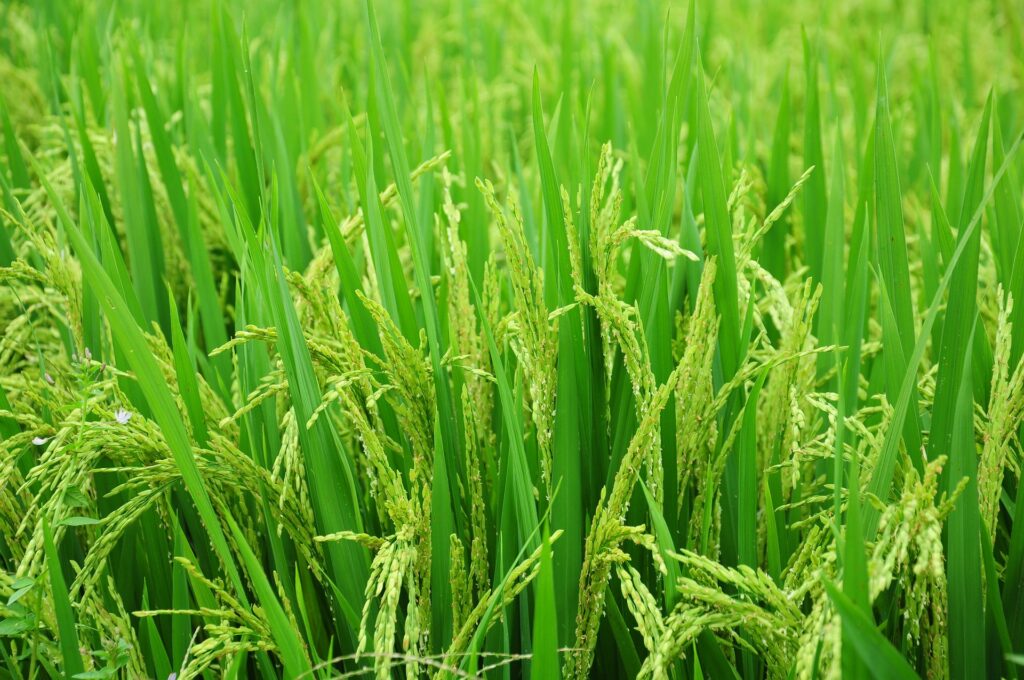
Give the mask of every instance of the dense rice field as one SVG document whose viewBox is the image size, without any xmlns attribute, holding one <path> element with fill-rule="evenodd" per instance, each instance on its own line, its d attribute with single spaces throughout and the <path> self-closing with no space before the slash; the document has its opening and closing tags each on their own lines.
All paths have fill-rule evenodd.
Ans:
<svg viewBox="0 0 1024 680">
<path fill-rule="evenodd" d="M 0 678 L 634 678 L 1015 678 L 1024 672 L 1024 237 L 1024 154 L 1024 7 L 1016 0 L 890 2 L 594 0 L 250 0 L 5 0 L 0 18 Z"/>
</svg>

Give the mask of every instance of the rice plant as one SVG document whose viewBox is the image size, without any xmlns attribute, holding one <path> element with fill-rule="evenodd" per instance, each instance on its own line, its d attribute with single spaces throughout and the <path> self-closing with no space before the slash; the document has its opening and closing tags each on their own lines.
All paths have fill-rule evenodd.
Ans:
<svg viewBox="0 0 1024 680">
<path fill-rule="evenodd" d="M 6 0 L 0 10 L 0 678 L 591 678 L 1017 678 L 1024 661 L 1024 502 L 1020 499 L 1024 422 L 1024 155 L 1024 7 L 1013 0 L 915 2 L 504 0 L 197 1 Z"/>
</svg>

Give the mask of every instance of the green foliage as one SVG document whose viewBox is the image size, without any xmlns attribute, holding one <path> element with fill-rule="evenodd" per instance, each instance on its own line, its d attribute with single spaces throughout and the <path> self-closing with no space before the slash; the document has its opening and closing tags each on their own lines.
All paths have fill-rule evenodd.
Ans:
<svg viewBox="0 0 1024 680">
<path fill-rule="evenodd" d="M 0 678 L 214 677 L 657 678 L 1017 677 L 1024 650 L 1024 448 L 1024 240 L 1021 6 L 1013 2 L 705 3 L 502 0 L 360 2 L 13 0 L 0 4 L 0 587 Z"/>
</svg>

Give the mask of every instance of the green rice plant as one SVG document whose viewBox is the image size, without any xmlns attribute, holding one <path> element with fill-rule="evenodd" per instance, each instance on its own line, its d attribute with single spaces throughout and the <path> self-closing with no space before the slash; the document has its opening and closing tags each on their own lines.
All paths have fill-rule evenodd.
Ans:
<svg viewBox="0 0 1024 680">
<path fill-rule="evenodd" d="M 359 2 L 12 0 L 0 5 L 0 592 L 0 679 L 67 678 L 663 678 L 1017 678 L 1024 651 L 1024 503 L 1020 500 L 1024 411 L 1023 62 L 1024 9 L 1012 2 L 696 2 L 579 0 Z"/>
</svg>

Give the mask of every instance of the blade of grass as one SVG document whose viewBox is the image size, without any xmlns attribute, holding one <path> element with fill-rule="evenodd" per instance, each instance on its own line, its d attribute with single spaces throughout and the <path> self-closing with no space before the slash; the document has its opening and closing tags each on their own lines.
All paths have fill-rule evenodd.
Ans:
<svg viewBox="0 0 1024 680">
<path fill-rule="evenodd" d="M 845 190 L 845 165 L 839 126 L 837 124 L 835 132 L 832 176 L 830 182 L 830 199 L 827 212 L 823 246 L 822 300 L 817 317 L 817 335 L 822 346 L 837 344 L 843 336 L 845 279 L 844 272 L 844 245 L 845 241 L 844 214 Z M 820 353 L 818 357 L 818 374 L 822 375 L 830 363 L 828 353 Z"/>
<path fill-rule="evenodd" d="M 48 575 L 52 594 L 52 598 L 64 668 L 65 678 L 70 679 L 85 671 L 84 664 L 81 657 L 75 617 L 62 571 L 62 561 L 58 555 L 51 529 L 47 520 L 43 517 L 44 548 Z"/>
<path fill-rule="evenodd" d="M 948 493 L 953 493 L 965 476 L 968 481 L 947 520 L 947 549 L 949 668 L 951 678 L 986 677 L 985 626 L 982 563 L 978 528 L 981 524 L 977 488 L 977 456 L 973 425 L 974 405 L 970 366 L 965 364 L 970 357 L 972 344 L 969 340 L 966 344 L 964 367 L 957 397 L 953 438 L 948 469 Z"/>
<path fill-rule="evenodd" d="M 767 179 L 767 210 L 774 210 L 785 198 L 791 186 L 789 169 L 790 139 L 792 123 L 791 118 L 791 99 L 789 91 L 789 75 L 787 67 L 783 78 L 779 106 L 774 129 Z M 764 236 L 764 247 L 760 260 L 764 267 L 778 280 L 784 280 L 787 269 L 786 254 L 786 239 L 789 233 L 789 215 L 783 215 Z M 838 167 L 841 163 L 836 159 L 834 162 Z"/>
<path fill-rule="evenodd" d="M 851 459 L 843 537 L 842 566 L 843 592 L 854 606 L 858 608 L 869 622 L 874 623 L 870 600 L 868 567 L 864 547 L 864 540 L 861 516 L 860 479 L 860 461 L 855 454 Z M 837 471 L 834 482 L 837 486 L 835 520 L 837 524 L 841 522 L 840 501 L 844 445 L 847 431 L 845 424 L 846 402 L 843 381 L 840 377 L 837 415 L 836 458 Z M 855 654 L 856 644 L 852 637 L 856 634 L 849 623 L 844 622 L 842 644 L 842 669 L 845 677 L 854 678 L 866 677 L 866 664 Z M 842 375 L 838 359 L 840 352 L 835 352 L 838 374 Z"/>
<path fill-rule="evenodd" d="M 970 366 L 970 356 L 964 357 L 962 346 L 965 338 L 974 332 L 977 309 L 976 293 L 977 289 L 981 236 L 980 228 L 968 232 L 967 227 L 973 213 L 983 207 L 981 203 L 984 190 L 984 175 L 992 101 L 990 96 L 985 108 L 969 170 L 969 178 L 959 222 L 958 241 L 965 246 L 964 256 L 954 267 L 952 263 L 946 266 L 954 270 L 938 356 L 938 368 L 932 417 L 932 429 L 929 439 L 929 457 L 934 458 L 952 450 L 954 434 L 954 417 L 964 364 Z"/>
<path fill-rule="evenodd" d="M 889 118 L 888 91 L 881 55 L 878 57 L 878 93 L 876 103 L 875 144 L 874 150 L 875 168 L 875 191 L 878 264 L 895 318 L 895 327 L 883 335 L 886 357 L 887 395 L 891 403 L 895 403 L 899 390 L 899 378 L 906 370 L 907 349 L 914 346 L 915 336 L 909 269 L 902 209 L 902 199 L 896 161 L 896 150 Z M 917 392 L 915 388 L 911 393 L 908 412 L 903 426 L 904 444 L 919 472 L 923 469 L 920 457 L 914 454 L 921 450 L 921 442 Z"/>
<path fill-rule="evenodd" d="M 803 190 L 804 224 L 804 259 L 809 268 L 810 277 L 817 282 L 822 281 L 822 265 L 828 203 L 826 193 L 826 174 L 822 145 L 820 99 L 818 75 L 818 46 L 813 46 L 804 29 L 802 36 L 805 68 L 806 100 L 804 122 L 804 167 L 815 167 L 814 171 Z"/>
<path fill-rule="evenodd" d="M 267 618 L 269 629 L 280 654 L 284 670 L 288 677 L 297 678 L 309 673 L 311 669 L 301 642 L 294 629 L 264 571 L 262 565 L 250 548 L 241 529 L 230 515 L 226 515 L 225 520 L 232 534 L 243 564 L 255 591 L 263 613 Z"/>
<path fill-rule="evenodd" d="M 550 533 L 546 531 L 542 546 L 539 570 L 535 585 L 536 604 L 533 628 L 533 653 L 530 677 L 535 680 L 557 680 L 561 677 L 558 653 L 558 636 L 555 588 L 551 558 Z"/>
<path fill-rule="evenodd" d="M 861 659 L 868 666 L 874 678 L 881 680 L 912 680 L 918 678 L 917 674 L 900 653 L 878 630 L 873 622 L 845 595 L 826 579 L 824 585 L 829 597 L 840 614 L 845 625 L 849 623 L 850 640 Z"/>
<path fill-rule="evenodd" d="M 593 436 L 591 419 L 585 416 L 595 410 L 590 380 L 592 369 L 583 332 L 584 314 L 577 307 L 560 317 L 558 328 L 557 380 L 552 455 L 552 487 L 560 491 L 551 501 L 552 529 L 564 531 L 563 544 L 553 555 L 553 565 L 560 639 L 573 640 L 578 599 L 577 584 L 582 565 L 585 524 L 582 508 L 582 477 Z M 543 116 L 539 73 L 535 68 L 532 85 L 532 122 L 535 151 L 539 168 L 545 232 L 550 265 L 546 271 L 554 274 L 544 277 L 554 285 L 556 303 L 560 306 L 572 304 L 575 300 L 571 265 L 569 259 L 568 233 Z"/>
<path fill-rule="evenodd" d="M 712 124 L 703 68 L 698 55 L 696 92 L 698 128 L 699 161 L 699 177 L 704 204 L 707 245 L 708 254 L 715 257 L 717 262 L 717 273 L 714 283 L 714 294 L 716 309 L 720 317 L 719 351 L 725 381 L 730 380 L 738 368 L 740 327 L 735 257 L 732 236 L 732 226 L 727 207 L 727 199 L 721 164 L 719 160 L 718 149 Z"/>
</svg>

